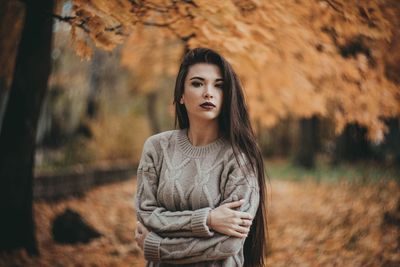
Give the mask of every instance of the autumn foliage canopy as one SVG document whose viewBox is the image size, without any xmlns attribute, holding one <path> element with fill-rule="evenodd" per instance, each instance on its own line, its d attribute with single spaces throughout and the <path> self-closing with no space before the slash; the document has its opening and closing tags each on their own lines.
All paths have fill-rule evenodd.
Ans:
<svg viewBox="0 0 400 267">
<path fill-rule="evenodd" d="M 94 46 L 106 50 L 112 50 L 118 45 L 124 43 L 122 62 L 137 72 L 141 72 L 143 90 L 151 90 L 153 81 L 145 79 L 164 72 L 175 73 L 185 47 L 207 46 L 221 52 L 234 66 L 244 85 L 252 119 L 262 126 L 273 126 L 279 120 L 288 116 L 307 117 L 314 115 L 330 118 L 335 122 L 336 133 L 340 134 L 347 123 L 355 122 L 368 128 L 368 138 L 374 141 L 381 141 L 387 131 L 383 118 L 400 116 L 399 64 L 400 54 L 400 9 L 396 1 L 321 0 L 317 1 L 292 0 L 274 1 L 246 0 L 217 1 L 195 0 L 110 1 L 106 0 L 73 0 L 73 14 L 65 19 L 72 25 L 71 32 L 74 45 L 79 55 L 89 58 Z M 143 70 L 146 63 L 153 67 Z"/>
</svg>

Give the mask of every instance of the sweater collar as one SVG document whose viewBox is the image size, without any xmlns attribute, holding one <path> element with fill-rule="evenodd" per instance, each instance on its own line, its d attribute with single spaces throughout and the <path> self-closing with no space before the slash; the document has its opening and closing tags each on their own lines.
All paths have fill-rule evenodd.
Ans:
<svg viewBox="0 0 400 267">
<path fill-rule="evenodd" d="M 190 141 L 187 134 L 187 128 L 183 129 L 178 130 L 176 137 L 177 137 L 177 142 L 179 147 L 182 152 L 188 156 L 193 157 L 204 157 L 209 154 L 218 150 L 222 147 L 224 143 L 224 139 L 222 136 L 215 140 L 211 143 L 207 145 L 203 146 L 193 146 Z"/>
</svg>

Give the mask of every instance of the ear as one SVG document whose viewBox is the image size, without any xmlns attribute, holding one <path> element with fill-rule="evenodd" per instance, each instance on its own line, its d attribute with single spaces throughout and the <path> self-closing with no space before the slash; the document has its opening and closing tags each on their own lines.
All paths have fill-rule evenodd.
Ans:
<svg viewBox="0 0 400 267">
<path fill-rule="evenodd" d="M 180 104 L 184 104 L 184 97 L 182 96 L 180 100 Z"/>
</svg>

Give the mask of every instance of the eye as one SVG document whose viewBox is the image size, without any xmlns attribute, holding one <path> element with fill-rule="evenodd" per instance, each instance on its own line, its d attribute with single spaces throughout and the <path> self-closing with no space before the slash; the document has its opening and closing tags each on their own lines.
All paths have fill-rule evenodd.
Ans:
<svg viewBox="0 0 400 267">
<path fill-rule="evenodd" d="M 222 89 L 223 87 L 223 83 L 218 83 L 220 84 L 215 84 L 215 87 Z"/>
<path fill-rule="evenodd" d="M 197 81 L 194 81 L 190 84 L 195 87 L 198 87 L 202 86 L 202 83 L 201 83 Z"/>
</svg>

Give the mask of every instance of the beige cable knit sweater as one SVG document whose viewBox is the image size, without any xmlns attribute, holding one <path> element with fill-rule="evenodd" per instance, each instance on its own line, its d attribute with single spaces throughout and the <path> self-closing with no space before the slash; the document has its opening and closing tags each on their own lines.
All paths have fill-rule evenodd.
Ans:
<svg viewBox="0 0 400 267">
<path fill-rule="evenodd" d="M 259 204 L 259 187 L 257 179 L 253 172 L 242 171 L 236 161 L 230 144 L 222 137 L 208 145 L 199 147 L 193 146 L 187 136 L 187 129 L 162 132 L 150 137 L 146 140 L 137 173 L 137 191 L 135 204 L 137 217 L 150 231 L 144 242 L 144 255 L 148 261 L 147 266 L 224 266 L 228 267 L 243 266 L 244 261 L 243 248 L 245 239 L 228 236 L 215 232 L 208 228 L 206 221 L 209 211 L 223 204 L 244 198 L 245 202 L 238 210 L 249 212 L 254 218 Z M 240 164 L 250 164 L 243 157 Z"/>
</svg>

